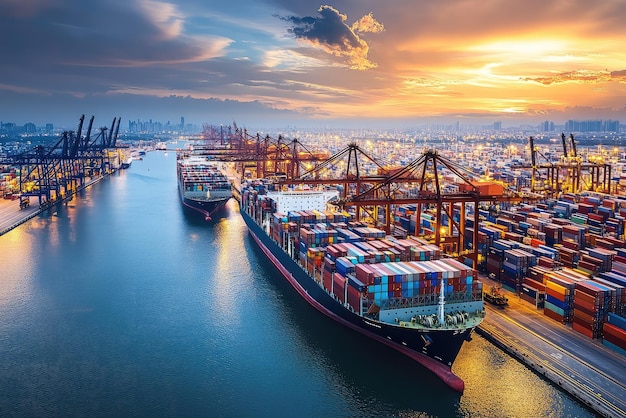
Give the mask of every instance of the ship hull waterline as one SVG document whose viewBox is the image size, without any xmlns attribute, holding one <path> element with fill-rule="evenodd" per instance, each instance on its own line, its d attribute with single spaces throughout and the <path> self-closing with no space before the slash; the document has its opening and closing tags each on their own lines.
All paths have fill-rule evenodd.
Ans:
<svg viewBox="0 0 626 418">
<path fill-rule="evenodd" d="M 409 357 L 433 373 L 452 389 L 459 392 L 464 392 L 464 381 L 458 376 L 454 374 L 449 366 L 415 350 L 421 350 L 423 345 L 420 341 L 414 341 L 415 331 L 409 331 L 405 328 L 394 326 L 372 321 L 346 309 L 312 279 L 305 270 L 289 257 L 287 253 L 279 247 L 245 211 L 241 209 L 241 214 L 245 221 L 251 236 L 264 254 L 302 298 L 313 307 L 335 321 L 391 348 Z M 439 334 L 434 339 L 442 352 L 448 352 L 442 357 L 454 359 L 458 353 L 463 342 L 469 338 L 473 328 L 466 328 L 457 332 L 433 330 L 428 332 L 428 335 Z M 408 333 L 412 334 L 412 339 L 406 338 Z"/>
</svg>

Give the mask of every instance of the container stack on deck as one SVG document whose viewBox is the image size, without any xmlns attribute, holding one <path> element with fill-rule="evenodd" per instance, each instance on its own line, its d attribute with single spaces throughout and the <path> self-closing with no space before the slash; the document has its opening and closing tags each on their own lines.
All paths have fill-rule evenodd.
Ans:
<svg viewBox="0 0 626 418">
<path fill-rule="evenodd" d="M 518 293 L 521 298 L 539 308 L 543 307 L 545 315 L 561 323 L 571 325 L 573 329 L 590 338 L 601 338 L 605 336 L 622 344 L 622 331 L 614 329 L 626 313 L 626 243 L 624 239 L 626 220 L 626 201 L 609 196 L 590 193 L 585 196 L 564 195 L 561 200 L 535 205 L 522 205 L 509 211 L 502 211 L 497 219 L 482 221 L 478 228 L 486 233 L 488 246 L 485 270 L 493 275 L 507 289 Z M 607 345 L 623 349 L 620 345 L 609 341 Z M 609 318 L 613 318 L 614 323 L 607 325 Z M 474 231 L 468 229 L 467 236 Z"/>
<path fill-rule="evenodd" d="M 431 304 L 439 295 L 443 284 L 446 299 L 461 300 L 479 300 L 482 296 L 482 283 L 477 280 L 477 272 L 457 260 L 441 258 L 442 254 L 439 248 L 417 238 L 411 237 L 401 239 L 385 236 L 384 231 L 373 228 L 356 227 L 352 229 L 364 240 L 353 242 L 341 242 L 341 229 L 339 229 L 339 242 L 325 247 L 322 283 L 325 289 L 336 296 L 340 301 L 345 302 L 356 312 L 363 313 L 365 309 L 374 305 L 383 308 L 402 300 L 410 300 L 419 304 L 418 299 L 422 298 L 424 303 Z"/>
<path fill-rule="evenodd" d="M 299 211 L 284 213 L 276 212 L 276 203 L 262 194 L 260 188 L 243 190 L 241 203 L 259 224 L 263 218 L 270 220 L 269 229 L 271 237 L 285 249 L 293 249 L 294 255 L 314 279 L 338 300 L 347 305 L 356 313 L 364 314 L 374 307 L 382 309 L 398 306 L 435 306 L 442 292 L 448 302 L 482 301 L 482 283 L 477 278 L 477 271 L 454 259 L 443 258 L 440 248 L 422 239 L 410 236 L 402 239 L 386 235 L 384 231 L 353 220 L 344 212 Z"/>
</svg>

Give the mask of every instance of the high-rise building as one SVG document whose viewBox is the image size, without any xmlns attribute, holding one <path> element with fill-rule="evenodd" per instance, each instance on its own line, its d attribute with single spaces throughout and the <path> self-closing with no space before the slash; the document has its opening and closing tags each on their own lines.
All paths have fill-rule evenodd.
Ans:
<svg viewBox="0 0 626 418">
<path fill-rule="evenodd" d="M 543 121 L 540 126 L 540 130 L 544 132 L 551 132 L 555 131 L 555 129 L 554 122 L 550 121 Z"/>
</svg>

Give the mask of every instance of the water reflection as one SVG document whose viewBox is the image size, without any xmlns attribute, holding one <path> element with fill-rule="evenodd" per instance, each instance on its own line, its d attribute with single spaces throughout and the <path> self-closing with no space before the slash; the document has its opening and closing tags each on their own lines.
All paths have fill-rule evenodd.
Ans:
<svg viewBox="0 0 626 418">
<path fill-rule="evenodd" d="M 10 231 L 0 237 L 0 308 L 5 306 L 7 311 L 0 310 L 0 323 L 5 323 L 8 321 L 7 314 L 3 314 L 16 305 L 25 305 L 31 296 L 32 288 L 33 266 L 35 262 L 31 258 L 33 243 L 33 237 L 29 231 L 25 226 L 21 226 Z"/>
</svg>

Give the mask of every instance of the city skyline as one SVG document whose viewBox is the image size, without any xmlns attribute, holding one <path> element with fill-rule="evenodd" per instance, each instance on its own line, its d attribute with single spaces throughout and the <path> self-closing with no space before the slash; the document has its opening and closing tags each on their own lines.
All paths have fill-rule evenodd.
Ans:
<svg viewBox="0 0 626 418">
<path fill-rule="evenodd" d="M 583 1 L 510 3 L 504 0 L 434 2 L 425 0 L 380 2 L 372 1 L 319 3 L 279 0 L 220 2 L 134 0 L 127 2 L 96 0 L 87 3 L 71 0 L 60 2 L 1 0 L 0 33 L 13 42 L 0 45 L 4 61 L 0 69 L 0 121 L 75 126 L 80 114 L 95 115 L 100 121 L 120 117 L 124 120 L 148 119 L 176 121 L 184 114 L 189 124 L 237 122 L 253 129 L 296 124 L 303 126 L 406 126 L 430 123 L 501 124 L 505 126 L 572 120 L 626 120 L 626 54 L 622 49 L 626 36 L 623 20 L 626 10 L 623 0 L 604 1 L 592 7 Z"/>
</svg>

